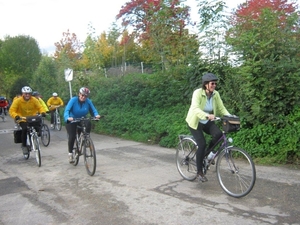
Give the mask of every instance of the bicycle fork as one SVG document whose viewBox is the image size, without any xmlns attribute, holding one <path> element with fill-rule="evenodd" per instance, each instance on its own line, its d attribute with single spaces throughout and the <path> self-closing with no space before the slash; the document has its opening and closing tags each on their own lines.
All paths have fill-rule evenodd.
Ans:
<svg viewBox="0 0 300 225">
<path fill-rule="evenodd" d="M 238 173 L 238 169 L 235 165 L 234 161 L 232 157 L 230 149 L 228 147 L 224 149 L 225 153 L 226 162 L 227 162 L 229 169 L 229 170 L 232 174 L 236 174 Z"/>
</svg>

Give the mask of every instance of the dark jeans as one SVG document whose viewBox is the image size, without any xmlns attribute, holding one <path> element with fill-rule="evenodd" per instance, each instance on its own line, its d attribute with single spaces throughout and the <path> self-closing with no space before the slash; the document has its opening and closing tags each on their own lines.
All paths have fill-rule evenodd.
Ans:
<svg viewBox="0 0 300 225">
<path fill-rule="evenodd" d="M 73 148 L 76 137 L 76 129 L 79 124 L 78 122 L 71 123 L 68 121 L 66 125 L 66 129 L 68 134 L 68 152 L 71 153 L 72 153 Z M 90 121 L 86 121 L 86 132 L 89 133 L 90 133 L 91 129 L 91 123 Z M 81 132 L 81 128 L 79 131 L 79 135 Z"/>
<path fill-rule="evenodd" d="M 2 114 L 7 115 L 7 108 L 5 107 L 0 107 L 0 114 L 4 113 Z"/>
<path fill-rule="evenodd" d="M 25 147 L 27 142 L 27 125 L 29 125 L 25 122 L 20 122 L 19 125 L 20 125 L 22 129 L 21 138 L 22 142 L 22 146 Z M 38 134 L 39 137 L 40 135 L 40 126 L 34 126 L 34 127 Z"/>
<path fill-rule="evenodd" d="M 194 128 L 189 127 L 191 133 L 195 139 L 196 142 L 198 146 L 198 149 L 196 155 L 197 172 L 202 174 L 203 170 L 203 162 L 205 155 L 209 153 L 210 152 L 205 152 L 206 146 L 206 142 L 203 131 L 204 132 L 212 136 L 212 140 L 209 144 L 208 148 L 212 147 L 220 138 L 222 136 L 222 132 L 216 124 L 213 121 L 209 121 L 205 124 L 199 123 L 196 131 Z"/>
</svg>

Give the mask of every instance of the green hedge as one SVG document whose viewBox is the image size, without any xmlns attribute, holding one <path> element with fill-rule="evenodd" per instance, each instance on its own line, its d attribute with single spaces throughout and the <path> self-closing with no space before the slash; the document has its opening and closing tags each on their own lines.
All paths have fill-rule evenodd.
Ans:
<svg viewBox="0 0 300 225">
<path fill-rule="evenodd" d="M 92 95 L 92 99 L 100 113 L 105 116 L 105 119 L 95 125 L 95 131 L 99 133 L 121 137 L 127 139 L 153 144 L 158 144 L 164 147 L 172 148 L 178 146 L 178 134 L 190 134 L 185 121 L 185 117 L 190 104 L 190 99 L 182 95 L 183 90 L 182 81 L 170 79 L 162 75 L 151 75 L 139 74 L 116 78 L 102 78 L 94 84 L 94 89 L 98 87 L 96 95 Z M 234 139 L 235 145 L 243 148 L 248 151 L 257 162 L 270 164 L 271 163 L 289 163 L 298 164 L 300 156 L 299 151 L 300 147 L 298 135 L 300 132 L 300 125 L 298 119 L 300 116 L 300 112 L 296 111 L 283 119 L 287 122 L 285 127 L 279 127 L 275 124 L 267 123 L 255 126 L 254 128 L 243 128 L 243 121 L 246 121 L 242 117 L 242 128 L 239 132 L 230 134 Z M 190 98 L 193 90 L 191 88 L 190 93 Z"/>
</svg>

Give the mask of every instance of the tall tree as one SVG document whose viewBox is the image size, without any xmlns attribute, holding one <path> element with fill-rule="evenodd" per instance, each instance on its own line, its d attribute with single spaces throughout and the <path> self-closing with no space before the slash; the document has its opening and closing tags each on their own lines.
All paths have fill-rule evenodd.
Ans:
<svg viewBox="0 0 300 225">
<path fill-rule="evenodd" d="M 228 30 L 227 41 L 240 56 L 240 61 L 243 63 L 238 72 L 239 76 L 235 78 L 238 80 L 241 92 L 237 95 L 240 99 L 240 109 L 244 112 L 247 119 L 251 124 L 271 122 L 275 124 L 285 124 L 284 117 L 292 111 L 299 101 L 300 95 L 298 91 L 300 87 L 300 60 L 299 56 L 300 48 L 300 37 L 299 14 L 294 3 L 288 3 L 287 0 L 250 0 L 245 3 L 240 5 L 236 11 L 232 16 L 232 28 Z"/>
<path fill-rule="evenodd" d="M 42 55 L 41 54 L 37 41 L 33 38 L 29 36 L 20 35 L 15 37 L 6 36 L 0 46 L 0 75 L 1 73 L 0 81 L 2 88 L 5 93 L 8 93 L 13 84 L 17 79 L 24 77 L 29 84 L 33 73 L 37 67 L 40 61 Z"/>
<path fill-rule="evenodd" d="M 66 67 L 67 66 L 72 68 L 75 70 L 77 66 L 78 58 L 79 60 L 81 56 L 82 44 L 77 38 L 76 34 L 74 33 L 70 33 L 69 29 L 67 32 L 63 32 L 63 37 L 60 41 L 55 43 L 56 49 L 54 55 L 55 60 L 60 64 L 64 64 L 62 66 Z M 68 64 L 70 65 L 65 65 Z"/>
<path fill-rule="evenodd" d="M 123 23 L 122 23 L 125 27 L 130 26 L 132 27 L 137 38 L 140 43 L 145 43 L 142 47 L 149 47 L 148 52 L 151 52 L 152 57 L 151 60 L 157 63 L 161 63 L 163 69 L 167 68 L 171 65 L 175 65 L 178 63 L 186 63 L 185 58 L 186 54 L 193 54 L 195 49 L 198 50 L 197 46 L 197 42 L 193 42 L 193 44 L 186 48 L 186 44 L 190 42 L 191 39 L 195 39 L 195 37 L 188 34 L 186 27 L 190 20 L 189 7 L 182 5 L 183 1 L 175 0 L 150 0 L 146 1 L 142 0 L 132 0 L 131 2 L 127 2 L 122 8 L 117 16 L 118 19 L 122 19 Z"/>
<path fill-rule="evenodd" d="M 58 71 L 57 64 L 52 58 L 47 56 L 43 56 L 40 63 L 33 76 L 31 83 L 33 90 L 37 91 L 47 98 L 47 97 L 51 96 L 55 89 L 57 92 L 64 89 L 64 87 L 58 78 L 59 74 Z M 63 74 L 60 75 L 63 76 Z M 61 92 L 60 95 L 62 94 Z"/>
</svg>

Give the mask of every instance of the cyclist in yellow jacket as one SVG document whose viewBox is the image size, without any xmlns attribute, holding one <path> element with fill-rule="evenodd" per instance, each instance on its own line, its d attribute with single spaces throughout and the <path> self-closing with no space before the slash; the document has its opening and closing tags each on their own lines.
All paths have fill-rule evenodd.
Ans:
<svg viewBox="0 0 300 225">
<path fill-rule="evenodd" d="M 9 113 L 12 118 L 16 120 L 20 120 L 22 118 L 20 117 L 34 116 L 38 113 L 42 114 L 43 118 L 46 114 L 46 111 L 44 110 L 42 106 L 36 98 L 31 96 L 32 90 L 29 86 L 24 86 L 21 90 L 22 93 L 22 97 L 20 97 L 14 100 L 9 110 Z M 22 132 L 21 136 L 22 142 L 22 150 L 24 155 L 28 155 L 28 150 L 26 146 L 27 134 L 27 125 L 26 121 L 22 120 L 19 123 L 22 128 Z"/>
<path fill-rule="evenodd" d="M 40 96 L 42 96 L 38 93 L 40 92 L 34 91 L 32 92 L 32 96 L 36 97 L 36 99 L 38 99 L 40 103 L 43 107 L 46 112 L 50 111 L 49 110 L 46 104 Z"/>
<path fill-rule="evenodd" d="M 62 100 L 55 91 L 52 96 L 53 97 L 50 97 L 47 101 L 47 105 L 49 108 L 51 115 L 51 128 L 54 128 L 54 124 L 53 126 L 54 120 L 54 113 L 56 108 L 64 105 L 63 101 Z"/>
</svg>

